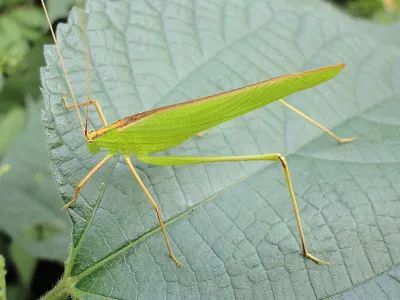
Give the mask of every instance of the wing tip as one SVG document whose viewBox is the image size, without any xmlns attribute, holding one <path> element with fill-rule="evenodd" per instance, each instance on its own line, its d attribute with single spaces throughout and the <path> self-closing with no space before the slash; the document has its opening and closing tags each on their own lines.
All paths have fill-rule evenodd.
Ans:
<svg viewBox="0 0 400 300">
<path fill-rule="evenodd" d="M 312 73 L 316 74 L 325 73 L 330 79 L 335 77 L 337 75 L 343 70 L 346 65 L 345 63 L 340 63 L 336 64 L 328 65 L 321 67 L 305 71 L 298 74 L 303 74 L 308 73 L 308 74 Z"/>
<path fill-rule="evenodd" d="M 339 64 L 334 64 L 330 65 L 320 68 L 321 69 L 329 69 L 337 71 L 336 73 L 339 73 L 340 72 L 345 68 L 346 64 L 344 63 L 337 63 Z"/>
<path fill-rule="evenodd" d="M 339 71 L 343 70 L 346 66 L 346 64 L 344 63 L 339 63 L 337 64 L 331 65 L 332 68 L 335 68 Z"/>
</svg>

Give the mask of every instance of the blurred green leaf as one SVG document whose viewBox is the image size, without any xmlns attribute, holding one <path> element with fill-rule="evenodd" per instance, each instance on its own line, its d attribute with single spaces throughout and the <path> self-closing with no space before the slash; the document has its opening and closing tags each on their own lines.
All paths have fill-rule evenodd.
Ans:
<svg viewBox="0 0 400 300">
<path fill-rule="evenodd" d="M 3 7 L 11 6 L 13 5 L 20 4 L 26 2 L 26 0 L 0 0 L 0 8 Z"/>
<path fill-rule="evenodd" d="M 2 204 L 0 208 L 0 229 L 4 230 L 15 242 L 32 256 L 38 258 L 65 260 L 68 251 L 67 246 L 70 239 L 70 223 L 64 211 L 60 209 L 62 205 L 54 185 L 51 175 L 51 170 L 42 131 L 40 124 L 40 106 L 29 102 L 27 116 L 26 129 L 8 149 L 1 162 L 11 166 L 11 170 L 0 178 L 0 200 Z"/>
<path fill-rule="evenodd" d="M 38 68 L 43 64 L 43 59 L 42 52 L 43 44 L 51 40 L 46 36 L 36 41 L 25 57 L 19 64 L 14 73 L 8 76 L 7 80 L 5 80 L 3 88 L 0 91 L 0 112 L 6 112 L 16 106 L 23 106 L 27 96 L 31 96 L 37 100 L 40 96 L 40 91 L 39 89 L 40 81 Z"/>
<path fill-rule="evenodd" d="M 43 13 L 41 9 L 36 7 L 30 6 L 24 6 L 17 9 L 13 10 L 10 14 L 11 17 L 16 20 L 19 24 L 24 26 L 24 30 L 28 30 L 33 27 L 34 28 L 43 28 L 47 24 L 43 17 Z"/>
<path fill-rule="evenodd" d="M 9 270 L 6 280 L 7 291 L 6 292 L 8 300 L 28 300 L 30 292 L 28 288 L 18 279 L 22 279 L 18 269 L 17 263 L 14 259 L 21 259 L 21 268 L 25 268 L 22 263 L 26 261 L 29 262 L 30 258 L 27 260 L 27 258 L 23 257 L 20 258 L 19 255 L 13 255 L 13 247 L 14 242 L 10 238 L 10 237 L 0 230 L 0 253 L 4 256 L 6 263 L 6 269 Z M 20 251 L 18 252 L 22 255 Z M 30 257 L 29 253 L 28 256 Z"/>
<path fill-rule="evenodd" d="M 22 294 L 21 291 L 20 286 L 16 284 L 8 284 L 7 287 L 7 299 L 10 300 L 26 300 L 26 295 Z"/>
<path fill-rule="evenodd" d="M 347 6 L 348 11 L 352 14 L 356 16 L 368 17 L 372 17 L 377 11 L 382 11 L 383 9 L 383 5 L 382 0 L 361 0 L 363 1 L 355 0 L 349 0 Z"/>
<path fill-rule="evenodd" d="M 30 284 L 37 264 L 37 259 L 31 256 L 29 252 L 27 252 L 24 248 L 20 247 L 17 243 L 13 242 L 10 248 L 10 255 L 17 269 L 20 281 L 23 287 L 27 291 L 29 291 Z"/>
<path fill-rule="evenodd" d="M 0 15 L 0 35 L 2 38 L 0 41 L 0 73 L 12 73 L 14 69 L 27 52 L 29 48 L 26 40 L 25 42 L 22 38 L 19 26 L 14 20 L 7 15 Z"/>
<path fill-rule="evenodd" d="M 0 40 L 0 73 L 13 74 L 18 65 L 28 52 L 30 48 L 29 42 L 30 43 L 42 37 L 44 33 L 45 23 L 42 12 L 39 8 L 32 6 L 17 6 L 0 15 L 0 36 L 2 37 Z"/>
<path fill-rule="evenodd" d="M 23 109 L 18 107 L 16 107 L 10 111 L 4 116 L 0 118 L 0 158 L 6 149 L 13 140 L 18 136 L 22 129 L 24 124 L 25 113 Z"/>
</svg>

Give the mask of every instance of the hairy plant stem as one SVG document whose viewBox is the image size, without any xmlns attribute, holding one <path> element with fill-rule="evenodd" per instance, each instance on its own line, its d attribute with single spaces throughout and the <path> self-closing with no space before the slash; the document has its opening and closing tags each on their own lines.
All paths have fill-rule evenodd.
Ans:
<svg viewBox="0 0 400 300">
<path fill-rule="evenodd" d="M 70 282 L 64 278 L 62 278 L 54 287 L 53 289 L 52 289 L 42 297 L 40 298 L 43 300 L 64 300 L 68 298 L 68 297 L 71 293 L 71 289 Z"/>
</svg>

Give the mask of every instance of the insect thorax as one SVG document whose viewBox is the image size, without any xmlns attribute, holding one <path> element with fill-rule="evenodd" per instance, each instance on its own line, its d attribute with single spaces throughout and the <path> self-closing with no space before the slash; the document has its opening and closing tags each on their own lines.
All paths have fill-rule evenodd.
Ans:
<svg viewBox="0 0 400 300">
<path fill-rule="evenodd" d="M 100 151 L 101 149 L 100 145 L 99 144 L 96 140 L 91 140 L 93 141 L 88 141 L 87 144 L 88 149 L 90 153 L 94 154 Z"/>
</svg>

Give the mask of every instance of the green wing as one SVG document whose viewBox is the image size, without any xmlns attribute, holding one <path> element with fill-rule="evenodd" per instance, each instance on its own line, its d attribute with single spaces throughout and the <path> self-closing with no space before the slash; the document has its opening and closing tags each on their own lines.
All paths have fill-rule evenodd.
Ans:
<svg viewBox="0 0 400 300">
<path fill-rule="evenodd" d="M 190 138 L 195 134 L 237 117 L 246 113 L 264 106 L 272 102 L 283 98 L 293 93 L 315 86 L 336 76 L 343 68 L 344 64 L 338 64 L 299 73 L 295 73 L 279 77 L 230 91 L 215 95 L 152 110 L 125 118 L 109 126 L 109 130 L 102 135 L 98 137 L 99 146 L 106 148 L 113 152 L 144 154 L 162 151 L 177 145 Z"/>
</svg>

